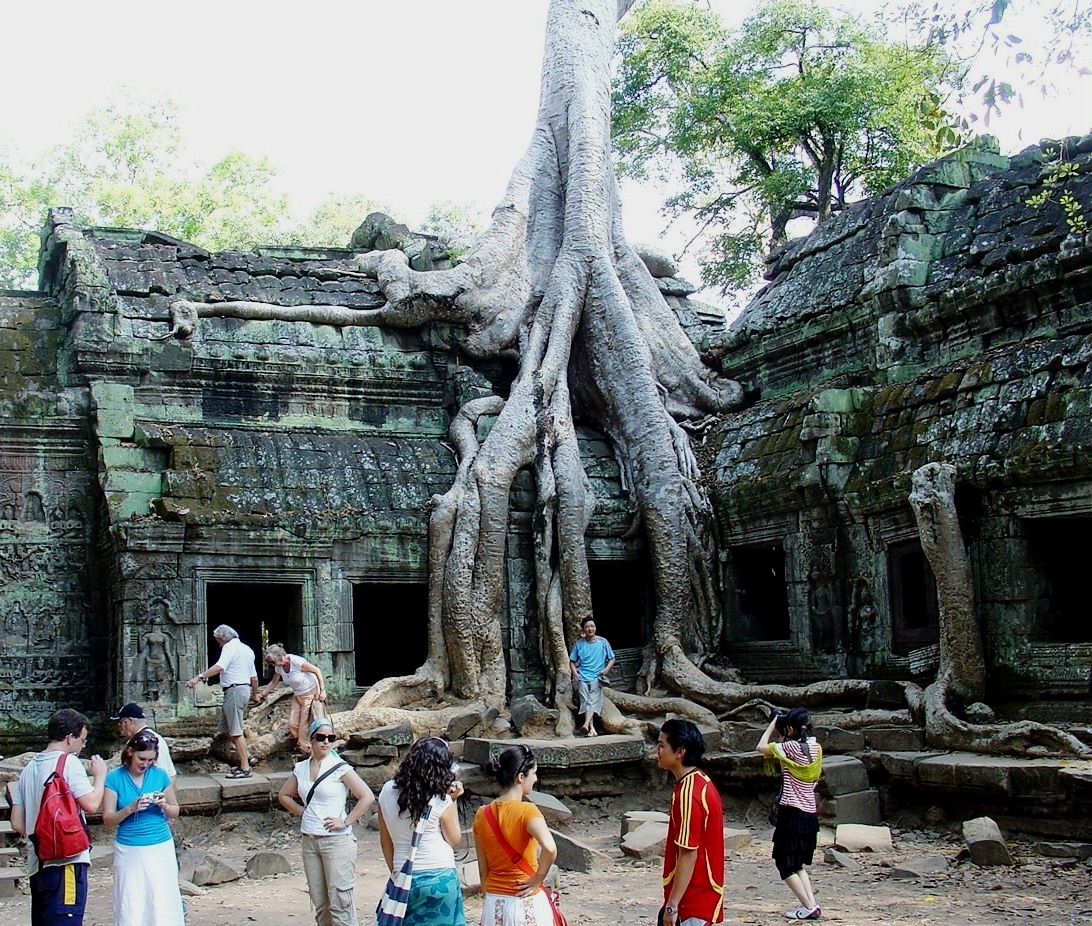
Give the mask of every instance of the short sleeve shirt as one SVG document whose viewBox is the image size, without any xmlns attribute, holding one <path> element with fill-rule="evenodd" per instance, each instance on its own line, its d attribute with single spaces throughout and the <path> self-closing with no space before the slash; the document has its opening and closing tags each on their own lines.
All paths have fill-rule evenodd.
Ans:
<svg viewBox="0 0 1092 926">
<path fill-rule="evenodd" d="M 486 818 L 483 807 L 477 812 L 473 826 L 473 832 L 480 851 L 486 852 L 489 871 L 483 892 L 511 896 L 519 893 L 518 885 L 529 877 L 528 872 L 513 861 L 510 855 L 499 843 L 492 827 Z M 514 851 L 520 852 L 525 865 L 533 872 L 538 867 L 538 842 L 527 830 L 528 822 L 543 815 L 538 807 L 529 802 L 515 801 L 494 801 L 491 805 L 497 818 L 500 830 Z"/>
<path fill-rule="evenodd" d="M 305 661 L 302 656 L 289 654 L 288 657 L 290 664 L 287 670 L 278 665 L 275 669 L 276 674 L 283 678 L 296 696 L 316 688 L 318 682 L 317 678 L 313 673 L 304 671 L 302 667 Z"/>
<path fill-rule="evenodd" d="M 585 681 L 596 681 L 609 661 L 615 658 L 615 654 L 607 640 L 602 637 L 597 637 L 590 642 L 583 638 L 578 639 L 573 646 L 570 655 L 570 661 L 576 664 L 579 677 Z"/>
<path fill-rule="evenodd" d="M 59 750 L 37 753 L 25 767 L 19 776 L 18 785 L 13 794 L 13 803 L 24 808 L 25 825 L 28 833 L 34 832 L 46 779 L 53 773 L 62 754 Z M 65 761 L 64 776 L 74 797 L 78 798 L 93 791 L 93 786 L 80 759 L 73 754 Z M 90 863 L 90 851 L 86 851 L 77 856 L 44 862 L 45 867 L 74 863 Z M 32 844 L 28 839 L 27 847 L 28 875 L 34 875 L 41 867 Z"/>
<path fill-rule="evenodd" d="M 693 874 L 679 904 L 678 922 L 694 917 L 711 922 L 723 921 L 724 867 L 723 813 L 721 799 L 716 787 L 703 771 L 695 768 L 677 781 L 672 796 L 663 873 L 663 881 L 665 901 L 670 894 L 677 871 L 680 850 L 698 850 Z"/>
<path fill-rule="evenodd" d="M 127 817 L 119 825 L 114 839 L 119 845 L 134 846 L 156 845 L 173 839 L 163 807 L 152 805 Z M 165 790 L 172 783 L 165 770 L 153 765 L 145 770 L 141 785 L 137 785 L 128 771 L 124 766 L 112 769 L 107 775 L 105 787 L 116 794 L 116 807 L 121 808 L 127 806 L 142 795 Z"/>
<path fill-rule="evenodd" d="M 232 685 L 249 683 L 251 678 L 256 676 L 255 662 L 253 650 L 237 638 L 228 641 L 222 648 L 219 656 L 215 664 L 221 666 L 220 684 L 225 687 Z"/>
</svg>

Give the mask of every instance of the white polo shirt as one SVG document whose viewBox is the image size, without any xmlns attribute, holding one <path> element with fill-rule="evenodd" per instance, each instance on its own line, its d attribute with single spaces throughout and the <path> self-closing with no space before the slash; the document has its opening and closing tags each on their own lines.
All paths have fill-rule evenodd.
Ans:
<svg viewBox="0 0 1092 926">
<path fill-rule="evenodd" d="M 251 678 L 257 675 L 253 650 L 237 638 L 225 643 L 215 664 L 221 667 L 219 679 L 221 686 L 226 688 L 231 685 L 249 684 Z"/>
</svg>

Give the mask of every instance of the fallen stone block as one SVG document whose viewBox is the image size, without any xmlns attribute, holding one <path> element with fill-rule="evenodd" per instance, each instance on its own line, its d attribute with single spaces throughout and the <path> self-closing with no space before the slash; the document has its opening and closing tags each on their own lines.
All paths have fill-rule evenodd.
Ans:
<svg viewBox="0 0 1092 926">
<path fill-rule="evenodd" d="M 0 898 L 8 898 L 13 897 L 17 894 L 18 886 L 17 881 L 28 877 L 23 869 L 10 867 L 7 868 L 0 868 Z"/>
<path fill-rule="evenodd" d="M 627 811 L 622 815 L 620 837 L 624 838 L 627 834 L 647 822 L 659 822 L 667 824 L 669 815 L 661 811 Z"/>
<path fill-rule="evenodd" d="M 833 848 L 828 848 L 824 850 L 824 860 L 827 864 L 831 864 L 846 870 L 853 871 L 857 870 L 861 867 L 858 862 L 846 853 Z"/>
<path fill-rule="evenodd" d="M 208 855 L 195 867 L 192 879 L 187 879 L 200 886 L 218 885 L 240 879 L 244 876 L 244 872 L 232 864 L 220 858 Z"/>
<path fill-rule="evenodd" d="M 724 845 L 725 851 L 740 851 L 750 846 L 753 841 L 753 834 L 748 830 L 725 828 L 724 833 Z"/>
<path fill-rule="evenodd" d="M 112 840 L 109 843 L 91 846 L 90 851 L 90 858 L 93 865 L 97 866 L 106 867 L 112 865 L 114 854 L 114 844 Z"/>
<path fill-rule="evenodd" d="M 621 848 L 624 855 L 631 857 L 645 859 L 663 855 L 665 850 L 668 831 L 668 823 L 650 821 L 642 824 L 630 832 L 622 839 Z"/>
<path fill-rule="evenodd" d="M 1074 858 L 1082 860 L 1092 858 L 1092 843 L 1070 842 L 1039 842 L 1038 851 L 1040 855 L 1057 858 Z"/>
<path fill-rule="evenodd" d="M 257 853 L 249 858 L 246 863 L 246 876 L 253 879 L 269 877 L 279 874 L 288 874 L 291 870 L 291 866 L 288 860 L 282 853 L 266 851 Z"/>
<path fill-rule="evenodd" d="M 562 802 L 552 795 L 541 791 L 533 790 L 527 799 L 538 807 L 546 820 L 547 824 L 551 826 L 568 823 L 572 818 L 572 811 Z"/>
<path fill-rule="evenodd" d="M 179 775 L 174 782 L 181 814 L 212 814 L 220 811 L 221 789 L 217 781 L 205 775 Z"/>
<path fill-rule="evenodd" d="M 890 876 L 894 878 L 907 879 L 917 879 L 931 877 L 948 872 L 948 860 L 943 857 L 927 857 L 925 858 L 904 860 L 894 867 Z"/>
<path fill-rule="evenodd" d="M 195 896 L 207 893 L 207 890 L 194 884 L 190 881 L 180 878 L 178 883 L 180 892 L 183 896 Z"/>
<path fill-rule="evenodd" d="M 471 896 L 481 892 L 480 874 L 476 862 L 469 862 L 463 864 L 458 867 L 458 873 L 461 889 L 464 896 Z"/>
<path fill-rule="evenodd" d="M 483 714 L 475 710 L 469 710 L 451 718 L 447 726 L 445 738 L 450 742 L 461 740 L 483 723 Z"/>
<path fill-rule="evenodd" d="M 891 853 L 893 849 L 891 832 L 888 827 L 859 824 L 841 824 L 836 828 L 835 843 L 836 847 L 848 852 L 861 852 L 866 851 Z"/>
<path fill-rule="evenodd" d="M 558 851 L 556 863 L 559 868 L 566 870 L 585 872 L 608 870 L 613 868 L 614 861 L 604 853 L 569 835 L 551 829 Z"/>
<path fill-rule="evenodd" d="M 962 834 L 973 863 L 982 867 L 1003 866 L 1012 866 L 1012 858 L 995 821 L 988 817 L 979 817 L 962 823 Z"/>
<path fill-rule="evenodd" d="M 361 748 L 375 744 L 383 744 L 399 746 L 409 746 L 413 741 L 414 737 L 412 729 L 408 723 L 397 723 L 349 734 L 348 742 L 350 746 Z"/>
</svg>

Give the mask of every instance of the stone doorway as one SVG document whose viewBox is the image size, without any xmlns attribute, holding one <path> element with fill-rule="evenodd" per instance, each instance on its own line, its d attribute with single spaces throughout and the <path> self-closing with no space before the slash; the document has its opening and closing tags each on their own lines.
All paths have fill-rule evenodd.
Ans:
<svg viewBox="0 0 1092 926">
<path fill-rule="evenodd" d="M 238 632 L 240 639 L 254 650 L 260 680 L 270 676 L 264 664 L 264 648 L 272 643 L 282 643 L 290 653 L 298 653 L 312 662 L 317 654 L 300 652 L 302 644 L 302 586 L 283 583 L 210 583 L 205 588 L 207 643 L 210 664 L 216 660 L 220 648 L 212 636 L 212 631 L 221 624 L 231 626 Z"/>
<path fill-rule="evenodd" d="M 913 540 L 891 545 L 888 550 L 888 561 L 891 602 L 891 648 L 893 653 L 904 656 L 917 649 L 937 643 L 939 639 L 939 613 L 935 580 L 927 558 L 918 541 Z"/>
<path fill-rule="evenodd" d="M 412 674 L 426 661 L 428 644 L 428 584 L 424 582 L 360 582 L 353 584 L 353 623 L 356 678 L 357 686 L 366 687 L 386 677 Z"/>
<path fill-rule="evenodd" d="M 1029 583 L 1033 609 L 1032 639 L 1037 642 L 1054 643 L 1092 643 L 1092 623 L 1089 619 L 1088 590 L 1088 558 L 1089 540 L 1092 536 L 1092 517 L 1057 517 L 1029 520 L 1023 526 L 1028 545 L 1028 557 L 1034 579 Z"/>
<path fill-rule="evenodd" d="M 730 553 L 731 572 L 735 593 L 735 608 L 730 608 L 729 636 L 731 642 L 768 642 L 789 640 L 791 635 L 786 576 L 786 558 L 782 544 L 764 544 L 760 546 L 732 547 Z"/>
</svg>

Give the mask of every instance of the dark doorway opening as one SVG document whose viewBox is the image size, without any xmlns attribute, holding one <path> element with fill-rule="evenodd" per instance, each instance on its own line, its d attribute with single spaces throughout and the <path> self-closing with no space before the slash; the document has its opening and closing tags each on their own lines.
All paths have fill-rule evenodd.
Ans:
<svg viewBox="0 0 1092 926">
<path fill-rule="evenodd" d="M 918 541 L 912 540 L 892 545 L 888 548 L 888 563 L 890 584 L 892 625 L 892 652 L 898 655 L 906 655 L 915 649 L 937 643 L 939 639 L 939 626 L 936 584 L 929 563 Z"/>
<path fill-rule="evenodd" d="M 1092 623 L 1089 619 L 1087 571 L 1089 542 L 1092 538 L 1092 517 L 1039 519 L 1024 523 L 1030 564 L 1039 578 L 1039 598 L 1036 609 L 1033 636 L 1039 642 L 1071 643 L 1092 642 Z"/>
<path fill-rule="evenodd" d="M 368 582 L 353 584 L 353 618 L 356 682 L 357 686 L 367 686 L 387 677 L 412 674 L 425 662 L 428 650 L 428 583 L 389 582 L 385 583 Z"/>
<path fill-rule="evenodd" d="M 597 633 L 606 638 L 614 650 L 643 647 L 649 640 L 651 631 L 650 606 L 652 595 L 650 584 L 650 570 L 642 560 L 612 560 L 589 560 L 589 577 L 593 611 L 597 626 Z"/>
<path fill-rule="evenodd" d="M 780 544 L 768 544 L 760 546 L 732 548 L 730 552 L 735 594 L 735 619 L 729 631 L 732 642 L 781 641 L 790 639 L 790 628 L 784 550 Z"/>
<path fill-rule="evenodd" d="M 299 653 L 302 643 L 302 586 L 282 583 L 209 583 L 206 587 L 206 619 L 207 623 L 209 664 L 214 663 L 219 653 L 219 646 L 211 635 L 216 626 L 225 624 L 236 630 L 241 640 L 254 650 L 259 676 L 264 672 L 264 648 L 272 643 L 282 643 L 290 653 Z M 315 654 L 302 654 L 307 658 Z"/>
</svg>

